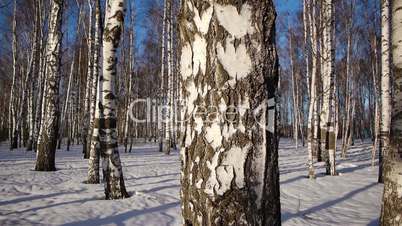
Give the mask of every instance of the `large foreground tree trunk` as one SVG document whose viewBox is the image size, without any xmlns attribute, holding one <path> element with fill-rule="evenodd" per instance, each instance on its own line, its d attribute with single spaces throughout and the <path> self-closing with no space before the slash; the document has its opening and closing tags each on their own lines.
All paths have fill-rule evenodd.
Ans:
<svg viewBox="0 0 402 226">
<path fill-rule="evenodd" d="M 46 66 L 46 83 L 44 93 L 44 102 L 46 106 L 46 110 L 42 119 L 39 135 L 37 149 L 37 158 L 35 170 L 40 171 L 52 171 L 56 170 L 55 165 L 55 155 L 57 143 L 59 122 L 59 87 L 61 63 L 60 56 L 62 40 L 61 29 L 62 22 L 63 0 L 52 0 L 51 14 L 49 24 L 49 32 L 47 45 Z"/>
<path fill-rule="evenodd" d="M 181 77 L 183 86 L 182 93 L 186 103 L 183 145 L 181 150 L 182 166 L 181 186 L 182 212 L 185 225 L 280 225 L 281 220 L 276 122 L 275 96 L 278 83 L 277 58 L 275 46 L 275 11 L 272 0 L 212 1 L 183 0 L 181 7 L 180 25 L 181 35 Z"/>
<path fill-rule="evenodd" d="M 105 18 L 105 27 L 103 37 L 103 74 L 99 77 L 100 101 L 98 108 L 99 111 L 95 120 L 95 125 L 94 132 L 99 127 L 100 149 L 104 178 L 106 199 L 116 199 L 125 198 L 129 196 L 126 190 L 123 177 L 122 167 L 118 150 L 117 135 L 117 122 L 116 99 L 115 91 L 117 74 L 116 66 L 117 62 L 116 51 L 119 45 L 121 35 L 124 24 L 124 0 L 109 0 L 107 4 Z"/>
<path fill-rule="evenodd" d="M 384 186 L 383 205 L 381 217 L 381 225 L 402 225 L 402 9 L 402 1 L 392 1 L 392 53 L 393 71 L 394 78 L 392 86 L 394 90 L 393 102 L 394 104 L 392 112 L 390 140 L 390 146 L 386 147 L 387 152 L 384 153 Z"/>
</svg>

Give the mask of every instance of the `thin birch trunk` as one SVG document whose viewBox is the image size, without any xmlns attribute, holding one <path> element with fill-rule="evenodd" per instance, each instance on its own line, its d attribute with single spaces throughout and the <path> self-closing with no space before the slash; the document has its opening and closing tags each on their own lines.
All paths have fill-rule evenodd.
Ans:
<svg viewBox="0 0 402 226">
<path fill-rule="evenodd" d="M 372 71 L 374 87 L 374 104 L 375 108 L 374 119 L 374 132 L 373 130 L 374 135 L 373 136 L 374 140 L 373 141 L 372 156 L 371 164 L 373 168 L 375 164 L 376 155 L 379 143 L 380 118 L 380 100 L 379 102 L 380 97 L 379 92 L 380 89 L 379 84 L 378 73 L 377 64 L 378 66 L 377 40 L 376 35 L 373 35 L 372 44 L 372 46 L 374 57 L 372 64 Z"/>
<path fill-rule="evenodd" d="M 16 115 L 17 115 L 15 99 L 16 88 L 17 78 L 17 73 L 16 69 L 17 65 L 17 33 L 16 29 L 17 25 L 16 18 L 17 9 L 16 11 L 17 6 L 17 2 L 18 1 L 14 0 L 13 16 L 12 33 L 12 45 L 13 65 L 12 80 L 10 96 L 9 109 L 9 132 L 10 150 L 16 149 L 18 145 L 17 138 L 18 140 L 17 134 Z"/>
<path fill-rule="evenodd" d="M 323 102 L 321 114 L 321 138 L 322 150 L 326 153 L 325 157 L 326 167 L 326 173 L 333 176 L 336 175 L 335 164 L 335 153 L 336 147 L 334 126 L 335 120 L 335 98 L 334 85 L 335 87 L 334 60 L 334 45 L 333 41 L 334 35 L 333 31 L 334 27 L 333 6 L 333 0 L 325 0 L 323 3 L 323 19 L 324 23 L 323 38 L 323 47 L 322 51 L 323 55 L 323 69 L 322 73 L 323 87 Z"/>
<path fill-rule="evenodd" d="M 102 16 L 101 11 L 100 0 L 95 0 L 95 24 L 94 47 L 94 72 L 93 80 L 91 98 L 90 126 L 88 142 L 90 140 L 89 155 L 88 170 L 88 174 L 87 183 L 91 184 L 95 184 L 100 183 L 99 169 L 100 161 L 100 150 L 99 129 L 96 129 L 96 119 L 99 118 L 99 110 L 100 95 L 101 97 L 99 82 L 100 59 L 100 55 L 102 40 L 101 41 L 103 31 L 102 30 Z"/>
<path fill-rule="evenodd" d="M 36 87 L 40 85 L 38 81 L 40 76 L 39 77 L 40 49 L 40 9 L 40 4 L 38 0 L 34 4 L 35 11 L 34 32 L 33 43 L 33 47 L 32 51 L 34 52 L 32 62 L 33 63 L 32 68 L 33 78 L 30 84 L 30 91 L 29 122 L 29 136 L 27 144 L 27 151 L 31 151 L 34 145 L 35 129 L 36 111 L 38 111 L 38 105 L 36 105 L 38 95 L 35 93 L 39 92 Z"/>
<path fill-rule="evenodd" d="M 91 109 L 91 98 L 93 86 L 94 68 L 93 61 L 94 63 L 93 56 L 94 39 L 93 24 L 93 0 L 88 0 L 89 11 L 88 15 L 89 19 L 88 26 L 87 42 L 88 48 L 88 63 L 87 76 L 85 93 L 84 104 L 84 108 L 83 110 L 84 114 L 83 119 L 82 138 L 84 158 L 87 159 L 89 158 L 89 144 L 90 140 L 88 140 L 90 127 Z"/>
<path fill-rule="evenodd" d="M 60 69 L 61 61 L 60 56 L 62 40 L 61 30 L 63 6 L 63 0 L 53 0 L 51 8 L 51 14 L 49 24 L 49 32 L 47 46 L 46 62 L 47 68 L 46 85 L 44 102 L 46 103 L 46 112 L 42 121 L 40 131 L 40 137 L 38 141 L 37 159 L 36 163 L 35 170 L 40 171 L 52 171 L 56 170 L 55 165 L 55 156 L 57 141 L 57 136 L 59 124 L 59 83 L 61 74 Z"/>
<path fill-rule="evenodd" d="M 293 34 L 291 30 L 289 32 L 289 53 L 291 70 L 292 84 L 293 104 L 293 135 L 295 142 L 295 149 L 299 149 L 298 148 L 299 133 L 298 135 L 299 128 L 299 107 L 297 90 L 296 73 L 294 64 L 293 43 Z"/>
<path fill-rule="evenodd" d="M 115 89 L 116 81 L 116 66 L 117 62 L 116 51 L 119 45 L 121 35 L 124 24 L 124 0 L 109 0 L 106 7 L 105 20 L 105 27 L 103 35 L 103 73 L 99 77 L 99 99 L 100 103 L 98 104 L 99 108 L 96 112 L 94 133 L 98 130 L 100 141 L 100 154 L 101 154 L 105 188 L 105 193 L 106 199 L 117 199 L 129 197 L 125 187 L 124 182 L 122 167 L 118 150 L 117 136 L 116 93 Z"/>
<path fill-rule="evenodd" d="M 381 46 L 382 50 L 381 59 L 382 64 L 381 87 L 381 112 L 380 135 L 379 162 L 379 175 L 378 182 L 383 184 L 383 156 L 387 155 L 387 150 L 389 146 L 389 137 L 391 118 L 391 112 L 392 108 L 391 103 L 390 74 L 391 62 L 390 64 L 391 54 L 390 50 L 391 34 L 391 5 L 390 0 L 382 0 L 381 11 L 381 19 L 382 27 L 381 31 L 382 35 L 381 40 Z"/>
<path fill-rule="evenodd" d="M 349 138 L 352 134 L 351 129 L 351 122 L 352 124 L 351 116 L 352 118 L 351 111 L 351 100 L 352 96 L 353 84 L 352 80 L 353 74 L 351 69 L 352 65 L 352 59 L 353 37 L 352 29 L 353 25 L 353 13 L 351 13 L 350 17 L 347 22 L 347 30 L 348 32 L 347 36 L 346 59 L 346 88 L 345 97 L 346 101 L 345 105 L 346 113 L 346 117 L 343 130 L 342 145 L 342 152 L 341 156 L 343 159 L 346 158 L 346 154 L 349 147 L 348 142 Z M 353 4 L 351 4 L 351 12 L 353 12 Z"/>
<path fill-rule="evenodd" d="M 312 60 L 312 64 L 311 83 L 309 93 L 310 98 L 309 99 L 309 105 L 307 137 L 308 147 L 308 168 L 309 170 L 308 175 L 311 180 L 315 178 L 314 162 L 313 158 L 317 141 L 316 137 L 317 131 L 315 131 L 316 126 L 315 125 L 318 120 L 315 109 L 317 105 L 317 97 L 316 93 L 317 87 L 316 89 L 317 83 L 317 31 L 315 22 L 316 14 L 316 0 L 313 0 L 312 3 L 309 14 L 310 18 L 310 22 L 312 33 L 311 38 Z"/>
<path fill-rule="evenodd" d="M 124 140 L 125 152 L 127 152 L 128 140 L 132 135 L 130 132 L 131 132 L 130 127 L 131 123 L 130 122 L 130 111 L 133 109 L 130 109 L 131 102 L 133 101 L 132 86 L 133 86 L 134 66 L 134 56 L 135 52 L 134 45 L 134 9 L 132 4 L 131 2 L 129 3 L 130 7 L 130 20 L 129 27 L 130 25 L 129 36 L 129 62 L 128 66 L 129 70 L 128 75 L 129 75 L 128 82 L 128 89 L 126 105 L 125 121 L 124 134 Z M 130 153 L 131 151 L 131 147 L 129 151 Z"/>
<path fill-rule="evenodd" d="M 159 133 L 160 139 L 159 151 L 161 152 L 165 151 L 163 149 L 165 145 L 164 144 L 164 139 L 166 127 L 165 125 L 166 117 L 166 107 L 165 86 L 165 54 L 166 56 L 165 49 L 166 26 L 167 14 L 167 8 L 168 0 L 164 0 L 164 5 L 163 22 L 161 46 L 161 86 L 160 90 L 161 106 L 161 114 L 159 118 L 158 116 L 160 123 L 160 129 Z"/>
</svg>

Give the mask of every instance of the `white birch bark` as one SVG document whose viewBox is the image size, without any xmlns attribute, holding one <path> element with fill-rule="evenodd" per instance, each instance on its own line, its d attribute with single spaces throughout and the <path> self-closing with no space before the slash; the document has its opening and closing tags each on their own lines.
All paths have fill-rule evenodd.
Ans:
<svg viewBox="0 0 402 226">
<path fill-rule="evenodd" d="M 322 60 L 323 103 L 321 113 L 321 138 L 322 150 L 328 153 L 326 156 L 326 171 L 328 175 L 336 175 L 335 166 L 335 133 L 334 129 L 335 117 L 335 99 L 334 84 L 335 80 L 334 67 L 334 54 L 333 31 L 334 27 L 333 6 L 333 0 L 325 0 L 322 5 L 324 14 L 323 17 L 324 24 L 323 37 L 323 47 L 322 51 L 323 55 Z"/>
<path fill-rule="evenodd" d="M 17 33 L 16 29 L 17 23 L 16 19 L 17 7 L 17 2 L 18 1 L 14 0 L 13 14 L 12 35 L 12 48 L 13 64 L 12 68 L 13 68 L 12 76 L 12 80 L 10 96 L 9 109 L 9 119 L 8 117 L 9 125 L 9 132 L 10 150 L 16 149 L 17 147 L 17 128 L 16 117 L 17 113 L 16 108 L 15 98 L 17 78 L 17 74 L 16 69 L 17 65 Z"/>
<path fill-rule="evenodd" d="M 312 32 L 311 38 L 312 60 L 311 83 L 309 93 L 310 98 L 309 101 L 308 126 L 308 158 L 308 168 L 309 170 L 308 175 L 310 179 L 315 179 L 315 173 L 313 157 L 313 153 L 314 153 L 317 140 L 317 136 L 318 132 L 314 130 L 317 128 L 316 124 L 318 121 L 318 116 L 316 113 L 317 111 L 315 110 L 318 102 L 316 91 L 317 91 L 317 56 L 318 52 L 317 43 L 317 36 L 316 19 L 315 21 L 316 15 L 316 0 L 312 0 L 312 4 L 311 5 L 309 14 L 310 22 L 310 29 Z"/>
<path fill-rule="evenodd" d="M 402 144 L 402 63 L 402 1 L 392 1 L 392 16 L 387 18 L 392 18 L 392 28 L 388 31 L 393 33 L 391 37 L 392 49 L 390 49 L 392 56 L 392 73 L 393 77 L 392 82 L 392 88 L 394 92 L 392 96 L 392 103 L 393 103 L 391 123 L 390 125 L 391 129 L 388 146 L 384 146 L 386 152 L 384 154 L 384 186 L 383 201 L 381 219 L 381 225 L 385 226 L 392 225 L 402 225 Z M 387 59 L 384 59 L 384 64 L 387 65 Z M 382 130 L 387 125 L 383 125 Z M 383 115 L 383 119 L 387 117 Z M 383 130 L 382 132 L 387 132 Z"/>
<path fill-rule="evenodd" d="M 88 140 L 90 143 L 89 150 L 88 173 L 87 183 L 91 184 L 95 184 L 100 183 L 99 169 L 100 161 L 100 152 L 99 125 L 96 125 L 96 119 L 100 118 L 100 111 L 99 107 L 100 103 L 100 91 L 99 82 L 100 58 L 102 31 L 102 21 L 101 11 L 100 0 L 95 0 L 95 24 L 94 47 L 94 63 L 92 91 L 91 95 L 90 130 L 90 136 Z"/>
<path fill-rule="evenodd" d="M 38 142 L 37 158 L 35 170 L 40 171 L 52 171 L 56 170 L 55 165 L 55 154 L 57 142 L 57 136 L 59 124 L 59 83 L 61 74 L 60 71 L 60 53 L 62 41 L 61 28 L 62 22 L 63 0 L 54 0 L 52 2 L 49 26 L 49 32 L 47 44 L 46 65 L 46 70 L 47 74 L 46 79 L 46 83 L 44 93 L 44 102 L 46 106 L 46 110 L 42 119 Z"/>
<path fill-rule="evenodd" d="M 135 52 L 134 45 L 134 12 L 133 4 L 130 2 L 130 20 L 129 27 L 130 25 L 129 36 L 129 58 L 128 69 L 129 67 L 128 76 L 129 76 L 128 81 L 128 88 L 126 102 L 126 109 L 125 117 L 124 136 L 124 140 L 125 152 L 127 152 L 128 140 L 132 136 L 130 128 L 131 123 L 130 122 L 130 110 L 134 109 L 130 109 L 130 105 L 133 100 L 133 93 L 132 95 L 133 90 L 132 85 L 133 87 L 134 65 L 134 56 Z M 131 148 L 130 147 L 129 152 L 131 152 Z"/>
<path fill-rule="evenodd" d="M 38 0 L 34 5 L 35 13 L 34 30 L 33 45 L 32 74 L 33 72 L 32 80 L 30 83 L 30 99 L 29 104 L 30 102 L 29 111 L 29 136 L 27 144 L 27 151 L 31 151 L 33 149 L 34 143 L 36 119 L 35 115 L 38 110 L 36 103 L 38 97 L 37 92 L 38 94 L 37 86 L 39 86 L 38 79 L 39 81 L 39 73 L 40 51 L 40 9 L 40 4 Z"/>
<path fill-rule="evenodd" d="M 165 132 L 163 146 L 163 151 L 165 154 L 169 154 L 172 146 L 172 128 L 173 124 L 172 119 L 172 88 L 173 84 L 172 63 L 172 31 L 171 27 L 172 19 L 172 0 L 167 0 L 167 22 L 166 20 L 167 26 L 167 64 L 167 77 L 166 100 L 167 101 L 166 106 L 166 116 L 165 123 L 166 127 Z"/>
<path fill-rule="evenodd" d="M 311 0 L 303 0 L 303 21 L 304 41 L 304 53 L 306 68 L 306 78 L 307 90 L 310 90 L 310 76 L 311 78 L 310 72 L 311 74 L 310 67 L 310 55 L 311 57 L 310 50 L 310 42 L 311 32 L 310 25 L 311 21 L 309 20 L 310 18 L 309 16 L 311 8 Z"/>
<path fill-rule="evenodd" d="M 165 44 L 166 31 L 167 9 L 168 0 L 164 0 L 164 7 L 163 20 L 162 24 L 163 24 L 162 30 L 161 45 L 161 83 L 160 94 L 161 114 L 159 118 L 158 116 L 159 122 L 159 126 L 160 146 L 159 151 L 161 152 L 165 151 L 163 150 L 166 145 L 164 143 L 166 131 L 166 100 L 165 91 L 166 91 L 165 87 L 166 83 L 165 78 L 165 54 L 166 56 L 165 48 L 166 42 Z"/>
<path fill-rule="evenodd" d="M 234 0 L 219 3 L 214 1 L 202 1 L 186 0 L 182 2 L 180 28 L 181 33 L 180 50 L 180 70 L 183 87 L 182 94 L 186 102 L 184 119 L 188 119 L 185 124 L 184 144 L 181 150 L 182 169 L 181 184 L 182 212 L 185 225 L 280 225 L 279 182 L 277 155 L 276 95 L 278 78 L 277 56 L 274 42 L 275 38 L 275 10 L 271 0 L 257 1 L 246 0 L 241 3 Z M 209 108 L 208 112 L 201 107 Z"/>
<path fill-rule="evenodd" d="M 100 141 L 100 151 L 102 159 L 102 163 L 105 187 L 105 191 L 106 199 L 116 199 L 125 198 L 129 196 L 125 188 L 123 176 L 122 167 L 118 150 L 117 136 L 116 91 L 116 66 L 117 62 L 116 51 L 119 45 L 121 35 L 124 24 L 124 0 L 109 0 L 107 3 L 105 17 L 105 27 L 103 35 L 103 73 L 99 77 L 99 109 L 96 114 L 94 132 L 98 129 Z"/>
<path fill-rule="evenodd" d="M 390 26 L 391 22 L 391 5 L 390 0 L 382 0 L 381 11 L 381 47 L 382 51 L 381 58 L 382 65 L 381 80 L 381 112 L 380 135 L 379 165 L 379 182 L 382 183 L 383 181 L 383 156 L 387 156 L 387 149 L 389 146 L 389 137 L 391 118 L 391 112 L 392 108 L 391 103 L 390 74 L 391 62 L 390 64 L 391 54 L 390 50 L 391 34 L 391 30 Z"/>
<path fill-rule="evenodd" d="M 351 99 L 354 98 L 352 94 L 354 83 L 353 84 L 352 61 L 352 56 L 353 52 L 352 49 L 354 44 L 353 39 L 353 33 L 354 19 L 353 15 L 354 7 L 354 1 L 351 1 L 350 6 L 350 14 L 346 21 L 347 36 L 346 59 L 346 77 L 345 106 L 345 115 L 342 140 L 342 152 L 341 157 L 346 158 L 347 151 L 349 148 L 349 143 L 350 137 L 354 135 L 351 130 L 352 126 L 352 120 L 353 115 L 351 114 L 352 108 L 352 103 Z"/>
<path fill-rule="evenodd" d="M 91 105 L 91 98 L 93 86 L 94 69 L 93 64 L 94 60 L 93 49 L 94 45 L 93 18 L 93 0 L 88 0 L 89 13 L 88 14 L 89 19 L 88 26 L 87 42 L 88 50 L 88 62 L 87 75 L 86 84 L 83 113 L 84 113 L 83 119 L 82 138 L 84 158 L 89 159 L 89 144 L 90 140 L 88 140 L 89 135 L 90 131 Z"/>
<path fill-rule="evenodd" d="M 291 29 L 289 32 L 289 53 L 291 69 L 292 85 L 293 106 L 293 135 L 295 143 L 295 149 L 298 149 L 299 131 L 299 105 L 298 100 L 296 72 L 295 69 L 294 62 L 293 47 L 294 49 L 293 42 L 293 34 Z"/>
</svg>

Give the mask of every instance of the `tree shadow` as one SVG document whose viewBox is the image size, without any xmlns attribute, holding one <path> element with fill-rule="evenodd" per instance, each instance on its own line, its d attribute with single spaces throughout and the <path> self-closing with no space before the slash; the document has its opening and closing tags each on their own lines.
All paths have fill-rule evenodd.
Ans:
<svg viewBox="0 0 402 226">
<path fill-rule="evenodd" d="M 150 208 L 139 210 L 134 210 L 119 214 L 107 217 L 102 218 L 90 219 L 82 221 L 73 222 L 62 225 L 63 226 L 78 226 L 99 225 L 115 224 L 118 226 L 126 225 L 123 222 L 131 218 L 137 217 L 141 215 L 147 214 L 155 212 L 161 212 L 171 208 L 174 208 L 180 205 L 179 201 L 176 202 L 173 202 Z"/>
<path fill-rule="evenodd" d="M 86 189 L 82 189 L 80 190 L 67 192 L 55 193 L 44 195 L 39 195 L 24 197 L 11 200 L 5 201 L 0 201 L 0 206 L 3 205 L 14 204 L 22 202 L 32 201 L 40 199 L 44 199 L 59 196 L 69 194 L 76 194 L 81 192 L 85 190 Z"/>
<path fill-rule="evenodd" d="M 296 181 L 306 179 L 304 180 L 313 181 L 315 180 L 310 180 L 307 174 L 306 175 L 300 175 L 296 177 L 290 178 L 286 180 L 280 182 L 281 185 L 292 183 Z M 320 177 L 322 177 L 326 176 L 325 174 L 317 173 L 315 176 L 316 179 Z M 307 173 L 307 171 L 305 172 Z"/>
<path fill-rule="evenodd" d="M 374 182 L 372 183 L 367 185 L 363 187 L 350 192 L 340 198 L 332 200 L 310 208 L 305 210 L 294 213 L 285 212 L 282 216 L 282 222 L 285 222 L 295 217 L 300 217 L 304 218 L 309 214 L 328 208 L 346 200 L 349 199 L 359 193 L 371 188 L 372 187 L 378 184 Z"/>
<path fill-rule="evenodd" d="M 157 184 L 161 184 L 169 182 L 177 181 L 179 179 L 165 179 L 167 180 L 162 180 L 154 182 L 143 183 L 137 184 L 132 185 L 134 186 L 139 186 L 148 185 Z"/>
<path fill-rule="evenodd" d="M 37 207 L 25 210 L 20 211 L 10 212 L 4 215 L 19 214 L 21 214 L 27 212 L 35 212 L 39 210 L 44 209 L 50 208 L 58 206 L 67 205 L 76 203 L 80 203 L 82 204 L 89 201 L 104 200 L 104 197 L 92 197 L 94 198 L 81 199 L 72 201 L 57 203 L 44 206 Z"/>
<path fill-rule="evenodd" d="M 125 178 L 125 180 L 138 180 L 145 179 L 158 178 L 168 176 L 176 176 L 181 174 L 179 173 L 166 173 L 168 174 L 163 174 L 151 176 L 135 177 Z"/>
<path fill-rule="evenodd" d="M 340 173 L 344 174 L 348 173 L 352 173 L 352 172 L 366 168 L 371 167 L 371 163 L 366 163 L 368 164 L 356 165 L 358 166 L 347 167 L 339 169 L 337 169 L 337 172 Z"/>
<path fill-rule="evenodd" d="M 371 220 L 367 226 L 376 226 L 380 225 L 380 219 L 379 218 L 375 218 L 377 219 L 373 219 L 372 222 Z"/>
<path fill-rule="evenodd" d="M 181 186 L 177 184 L 174 185 L 170 185 L 157 187 L 150 189 L 141 191 L 145 193 L 155 192 L 166 189 L 175 188 L 177 188 Z"/>
</svg>

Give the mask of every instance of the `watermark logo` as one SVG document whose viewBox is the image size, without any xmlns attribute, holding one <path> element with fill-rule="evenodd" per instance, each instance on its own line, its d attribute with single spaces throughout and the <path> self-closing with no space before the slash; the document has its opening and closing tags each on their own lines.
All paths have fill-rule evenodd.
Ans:
<svg viewBox="0 0 402 226">
<path fill-rule="evenodd" d="M 241 116 L 247 115 L 247 119 L 249 120 L 251 115 L 256 125 L 274 134 L 276 111 L 275 99 L 273 98 L 261 102 L 258 106 L 253 109 L 247 108 L 242 105 L 238 106 L 231 105 L 227 106 L 200 106 L 198 105 L 192 106 L 192 113 L 187 112 L 185 101 L 176 100 L 170 101 L 163 99 L 140 98 L 133 101 L 129 106 L 129 114 L 130 118 L 134 123 L 138 124 L 150 122 L 158 122 L 158 124 L 166 124 L 174 122 L 179 124 L 183 124 L 190 121 L 192 119 L 200 119 L 205 124 L 224 122 L 230 124 L 239 122 Z"/>
</svg>

